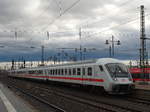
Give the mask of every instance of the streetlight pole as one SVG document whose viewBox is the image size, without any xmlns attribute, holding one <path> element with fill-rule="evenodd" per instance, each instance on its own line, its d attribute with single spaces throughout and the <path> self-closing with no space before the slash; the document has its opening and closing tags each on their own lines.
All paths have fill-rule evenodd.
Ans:
<svg viewBox="0 0 150 112">
<path fill-rule="evenodd" d="M 112 44 L 112 57 L 114 57 L 114 36 L 112 34 L 112 42 L 111 40 Z"/>
<path fill-rule="evenodd" d="M 109 46 L 109 57 L 111 57 L 111 46 Z"/>
<path fill-rule="evenodd" d="M 81 38 L 82 34 L 81 27 L 79 29 L 79 33 L 80 45 L 80 59 L 82 62 L 82 44 L 81 46 L 82 42 L 81 44 Z"/>
<path fill-rule="evenodd" d="M 115 43 L 116 41 L 117 45 L 120 45 L 120 40 L 115 41 L 114 38 L 113 34 L 111 40 L 106 40 L 106 43 L 104 43 L 108 45 L 111 41 L 111 46 L 109 46 L 109 55 L 110 57 L 114 57 L 114 56 L 115 52 L 114 54 L 115 50 L 114 51 L 115 47 Z"/>
<path fill-rule="evenodd" d="M 41 60 L 41 64 L 43 67 L 44 63 L 44 45 L 42 45 L 41 47 L 42 49 Z"/>
</svg>

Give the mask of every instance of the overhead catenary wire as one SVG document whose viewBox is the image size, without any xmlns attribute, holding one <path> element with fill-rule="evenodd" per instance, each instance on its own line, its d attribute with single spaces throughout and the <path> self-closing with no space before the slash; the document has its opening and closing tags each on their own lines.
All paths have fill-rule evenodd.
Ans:
<svg viewBox="0 0 150 112">
<path fill-rule="evenodd" d="M 92 24 L 96 24 L 98 22 L 105 20 L 107 18 L 113 17 L 112 16 L 110 12 L 109 15 L 107 15 L 106 17 L 106 13 L 104 13 L 105 16 L 100 18 L 101 19 L 95 20 L 94 21 L 89 23 L 88 19 L 87 21 L 83 23 L 79 24 L 81 25 L 80 27 L 82 27 L 82 25 L 83 24 L 83 26 L 88 26 Z M 126 3 L 127 5 L 129 1 L 130 3 L 134 1 L 136 0 L 134 0 L 130 1 L 132 0 L 128 0 L 118 6 L 116 7 L 119 8 L 124 8 L 122 7 L 126 6 Z M 123 11 L 124 13 L 130 11 L 128 9 Z M 84 23 L 87 24 L 85 25 L 84 24 Z M 117 14 L 118 14 L 118 13 L 117 12 Z M 113 14 L 113 16 L 114 16 L 114 15 Z M 79 26 L 79 25 L 78 24 L 78 26 Z"/>
<path fill-rule="evenodd" d="M 128 24 L 135 21 L 139 19 L 141 17 L 136 17 L 138 18 L 135 18 L 131 20 L 124 22 L 120 24 L 115 25 L 105 29 L 98 32 L 93 33 L 85 37 L 89 37 L 100 34 L 101 33 L 103 33 L 112 29 L 120 27 L 120 26 Z M 146 16 L 150 16 L 150 12 L 149 14 L 144 15 Z"/>
<path fill-rule="evenodd" d="M 65 13 L 67 10 L 67 9 L 71 9 L 69 8 L 77 3 L 79 2 L 77 1 L 75 2 L 68 8 L 67 8 L 65 12 L 64 10 Z M 58 7 L 59 7 L 59 3 L 58 5 L 57 1 L 53 0 L 51 0 L 55 2 Z M 125 3 L 121 4 L 121 6 L 125 4 L 126 4 L 126 2 L 130 1 L 129 0 L 125 2 Z M 43 12 L 46 12 L 44 11 L 40 14 L 39 18 L 42 14 L 43 14 Z M 38 33 L 40 32 L 36 31 L 34 32 Z M 46 10 L 49 8 L 47 6 Z M 25 32 L 27 31 L 23 31 L 21 32 Z M 30 32 L 32 32 L 31 30 Z M 51 2 L 50 3 L 51 5 Z M 49 6 L 50 6 L 50 5 L 49 4 Z M 28 32 L 29 32 L 29 31 L 28 30 Z"/>
<path fill-rule="evenodd" d="M 42 32 L 36 32 L 39 33 L 44 33 Z M 89 37 L 88 35 L 87 37 Z M 77 2 L 78 2 L 78 1 L 77 0 Z"/>
<path fill-rule="evenodd" d="M 130 0 L 128 0 L 121 4 L 119 7 L 121 7 L 127 4 Z M 59 5 L 56 0 L 51 0 L 54 1 L 59 8 Z M 74 5 L 74 3 L 76 3 L 75 1 L 72 5 Z M 134 0 L 130 1 L 133 2 Z M 39 33 L 38 31 L 37 33 Z M 64 11 L 64 12 L 66 12 Z M 78 2 L 78 1 L 77 2 Z M 71 7 L 71 6 L 70 6 Z"/>
<path fill-rule="evenodd" d="M 61 15 L 59 15 L 53 20 L 49 22 L 46 26 L 42 28 L 42 31 L 45 30 L 51 25 L 58 19 L 71 9 L 81 1 L 82 0 L 77 0 L 71 5 L 69 6 L 71 7 L 69 7 L 63 11 L 62 10 Z"/>
</svg>

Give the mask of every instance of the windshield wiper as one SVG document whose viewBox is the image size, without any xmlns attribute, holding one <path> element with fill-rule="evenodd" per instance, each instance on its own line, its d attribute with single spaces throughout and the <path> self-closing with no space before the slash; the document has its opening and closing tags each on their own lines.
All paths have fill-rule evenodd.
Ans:
<svg viewBox="0 0 150 112">
<path fill-rule="evenodd" d="M 115 67 L 115 71 L 113 73 L 114 78 L 118 77 L 117 76 L 116 74 L 117 72 L 117 67 Z M 115 64 L 115 66 L 116 66 L 116 65 Z"/>
</svg>

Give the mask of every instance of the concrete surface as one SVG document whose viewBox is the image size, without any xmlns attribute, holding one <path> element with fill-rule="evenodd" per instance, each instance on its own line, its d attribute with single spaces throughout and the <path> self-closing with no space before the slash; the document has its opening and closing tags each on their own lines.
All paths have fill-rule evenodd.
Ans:
<svg viewBox="0 0 150 112">
<path fill-rule="evenodd" d="M 26 102 L 18 96 L 16 95 L 6 87 L 2 84 L 0 82 L 0 112 L 36 112 L 36 110 L 34 110 L 32 106 Z"/>
</svg>

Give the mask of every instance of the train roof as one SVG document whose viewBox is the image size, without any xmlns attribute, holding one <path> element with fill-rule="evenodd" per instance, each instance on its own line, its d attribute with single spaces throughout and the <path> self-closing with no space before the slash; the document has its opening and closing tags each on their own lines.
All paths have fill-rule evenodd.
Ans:
<svg viewBox="0 0 150 112">
<path fill-rule="evenodd" d="M 97 62 L 95 62 L 101 64 L 114 63 L 122 63 L 120 60 L 112 58 L 101 58 L 97 59 Z"/>
<path fill-rule="evenodd" d="M 73 62 L 66 63 L 53 65 L 46 66 L 48 67 L 59 66 L 72 65 L 85 64 L 101 64 L 114 63 L 120 63 L 122 62 L 117 59 L 111 58 L 100 58 L 98 59 L 88 60 Z"/>
<path fill-rule="evenodd" d="M 98 64 L 96 65 L 100 64 L 105 65 L 103 64 L 112 63 L 121 63 L 121 61 L 117 59 L 111 58 L 101 58 L 97 59 L 89 60 L 82 61 L 72 62 L 60 64 L 50 65 L 46 66 L 42 66 L 30 68 L 18 69 L 17 70 L 17 71 L 28 70 L 33 70 L 38 68 L 39 70 L 42 69 L 46 69 L 50 67 L 52 67 L 65 66 L 72 65 L 87 64 Z"/>
</svg>

